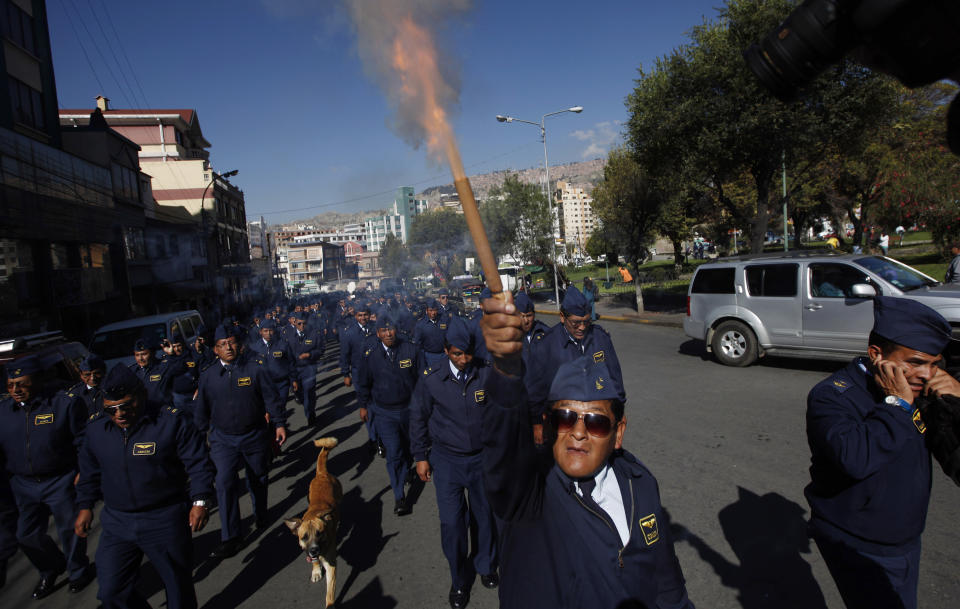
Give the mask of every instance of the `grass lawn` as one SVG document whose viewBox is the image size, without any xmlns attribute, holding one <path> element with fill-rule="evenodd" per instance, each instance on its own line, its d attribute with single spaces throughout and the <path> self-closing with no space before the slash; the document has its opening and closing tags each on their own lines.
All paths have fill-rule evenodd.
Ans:
<svg viewBox="0 0 960 609">
<path fill-rule="evenodd" d="M 932 246 L 918 249 L 912 248 L 906 252 L 898 252 L 896 248 L 891 248 L 890 253 L 890 257 L 906 264 L 925 274 L 930 276 L 936 280 L 942 281 L 946 273 L 949 262 L 943 259 L 939 252 Z"/>
</svg>

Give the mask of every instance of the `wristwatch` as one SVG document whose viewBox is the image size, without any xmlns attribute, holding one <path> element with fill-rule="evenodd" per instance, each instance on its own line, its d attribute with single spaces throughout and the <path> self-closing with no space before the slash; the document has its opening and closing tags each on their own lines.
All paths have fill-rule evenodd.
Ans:
<svg viewBox="0 0 960 609">
<path fill-rule="evenodd" d="M 197 499 L 193 501 L 192 505 L 196 507 L 201 507 L 205 508 L 208 506 L 208 502 L 204 499 Z"/>
<path fill-rule="evenodd" d="M 898 396 L 893 395 L 889 395 L 885 397 L 884 402 L 889 405 L 894 406 L 898 406 L 908 413 L 912 412 L 913 408 L 911 404 L 902 398 Z"/>
</svg>

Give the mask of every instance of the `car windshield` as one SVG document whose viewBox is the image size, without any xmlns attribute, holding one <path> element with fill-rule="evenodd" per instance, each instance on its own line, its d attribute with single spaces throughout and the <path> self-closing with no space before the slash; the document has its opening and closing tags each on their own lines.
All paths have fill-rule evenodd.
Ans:
<svg viewBox="0 0 960 609">
<path fill-rule="evenodd" d="M 935 286 L 939 283 L 924 276 L 914 269 L 901 263 L 882 257 L 871 256 L 857 259 L 854 262 L 879 276 L 899 289 L 905 292 L 928 286 Z"/>
<path fill-rule="evenodd" d="M 104 359 L 114 359 L 133 355 L 133 347 L 137 340 L 144 339 L 150 344 L 157 346 L 166 335 L 165 324 L 154 324 L 156 325 L 141 326 L 130 328 L 114 330 L 96 334 L 89 350 Z"/>
</svg>

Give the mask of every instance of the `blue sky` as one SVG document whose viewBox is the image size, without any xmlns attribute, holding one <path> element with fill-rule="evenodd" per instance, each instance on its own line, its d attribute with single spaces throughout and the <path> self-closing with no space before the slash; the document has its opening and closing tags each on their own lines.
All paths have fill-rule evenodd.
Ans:
<svg viewBox="0 0 960 609">
<path fill-rule="evenodd" d="M 108 0 L 46 0 L 60 108 L 91 108 L 98 93 L 111 98 L 112 107 L 194 108 L 198 113 L 216 171 L 240 170 L 233 182 L 245 191 L 248 216 L 264 215 L 272 224 L 307 217 L 326 210 L 355 211 L 387 207 L 397 186 L 412 185 L 418 190 L 451 181 L 448 169 L 431 161 L 423 148 L 415 150 L 388 129 L 390 107 L 380 89 L 363 72 L 350 19 L 338 0 L 171 0 L 161 3 Z M 565 114 L 546 119 L 550 165 L 600 157 L 619 139 L 627 115 L 624 104 L 640 65 L 651 67 L 655 58 L 688 41 L 687 31 L 705 18 L 714 19 L 720 0 L 615 0 L 599 2 L 479 0 L 440 32 L 442 48 L 459 67 L 461 91 L 453 122 L 468 174 L 543 165 L 538 129 L 529 125 L 496 123 L 494 116 L 503 113 L 538 122 L 542 114 L 576 105 L 584 106 L 583 114 Z"/>
</svg>

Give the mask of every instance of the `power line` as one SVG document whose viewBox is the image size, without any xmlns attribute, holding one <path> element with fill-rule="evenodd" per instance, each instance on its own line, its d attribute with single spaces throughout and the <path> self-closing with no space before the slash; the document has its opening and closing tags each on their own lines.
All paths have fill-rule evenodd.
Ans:
<svg viewBox="0 0 960 609">
<path fill-rule="evenodd" d="M 105 89 L 97 74 L 92 62 L 88 54 L 77 29 L 72 19 L 67 12 L 65 0 L 61 0 L 61 5 L 73 31 L 80 47 L 91 71 L 101 91 L 105 91 Z"/>
<path fill-rule="evenodd" d="M 138 103 L 132 87 L 127 77 L 124 69 L 114 49 L 114 47 L 108 39 L 100 18 L 97 14 L 92 2 L 89 7 L 92 15 L 96 23 L 104 41 L 112 56 L 126 88 L 130 92 L 130 96 L 134 104 L 134 108 L 139 109 L 142 107 Z"/>
<path fill-rule="evenodd" d="M 106 68 L 108 73 L 116 85 L 118 92 L 122 94 L 127 99 L 127 103 L 130 104 L 130 100 L 113 71 L 110 65 L 86 24 L 82 14 L 72 0 L 69 1 L 77 15 L 78 20 L 85 31 L 89 39 L 100 57 L 102 63 Z M 106 94 L 104 92 L 100 94 Z"/>
<path fill-rule="evenodd" d="M 144 108 L 148 108 L 147 102 L 147 98 L 138 79 L 136 69 L 135 71 L 124 46 L 115 26 L 110 13 L 103 1 L 101 0 L 101 4 L 103 11 L 106 15 L 108 24 L 115 38 L 135 84 Z"/>
<path fill-rule="evenodd" d="M 254 217 L 296 212 L 337 206 L 373 198 L 393 193 L 396 188 L 379 192 L 348 199 L 298 208 L 265 212 L 249 212 L 246 217 Z M 525 144 L 509 151 L 479 162 L 466 166 L 469 169 L 484 165 L 498 159 L 512 154 L 526 148 L 527 148 L 540 141 Z M 407 184 L 414 186 L 442 179 L 448 176 L 447 172 Z"/>
</svg>

